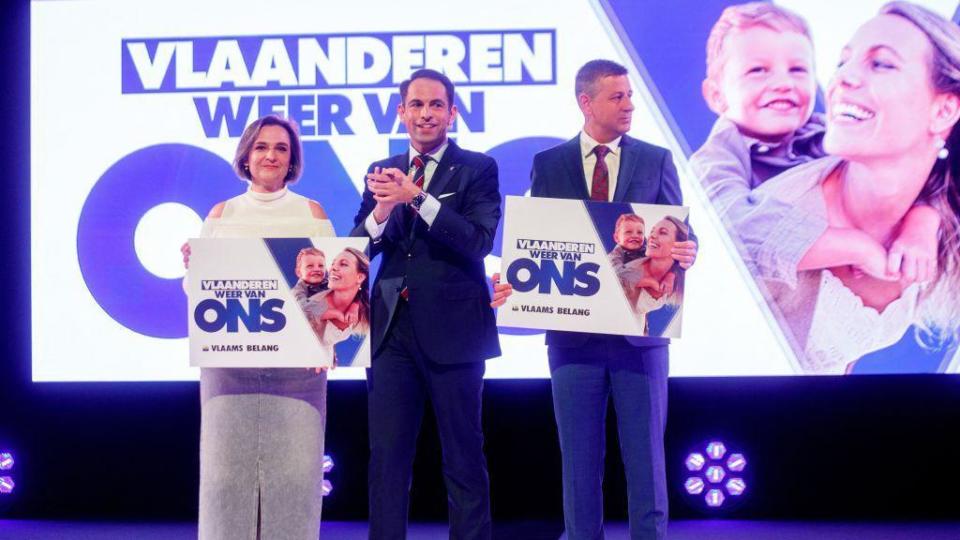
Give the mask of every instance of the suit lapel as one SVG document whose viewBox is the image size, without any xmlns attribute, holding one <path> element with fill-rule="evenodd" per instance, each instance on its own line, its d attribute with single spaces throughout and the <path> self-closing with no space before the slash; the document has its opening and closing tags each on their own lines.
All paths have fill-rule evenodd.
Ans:
<svg viewBox="0 0 960 540">
<path fill-rule="evenodd" d="M 459 169 L 460 165 L 458 157 L 459 148 L 452 140 L 448 140 L 448 148 L 444 151 L 443 156 L 437 166 L 427 188 L 427 192 L 435 197 L 441 194 L 447 185 Z"/>
<path fill-rule="evenodd" d="M 584 199 L 589 199 L 590 195 L 587 190 L 587 185 L 583 165 L 583 158 L 581 154 L 580 143 L 580 137 L 579 134 L 567 143 L 567 148 L 564 153 L 565 166 L 569 169 L 565 177 L 570 179 L 572 192 L 576 194 L 575 198 Z"/>
<path fill-rule="evenodd" d="M 637 157 L 634 151 L 636 149 L 631 140 L 625 135 L 621 138 L 620 147 L 620 164 L 617 179 L 617 184 L 613 199 L 614 202 L 620 202 L 624 200 L 629 185 L 632 180 L 637 161 Z"/>
</svg>

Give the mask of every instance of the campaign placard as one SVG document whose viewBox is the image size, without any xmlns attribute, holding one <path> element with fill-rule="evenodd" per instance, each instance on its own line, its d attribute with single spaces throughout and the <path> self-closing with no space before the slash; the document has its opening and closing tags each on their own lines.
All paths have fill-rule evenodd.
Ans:
<svg viewBox="0 0 960 540">
<path fill-rule="evenodd" d="M 259 368 L 270 367 L 368 367 L 370 363 L 369 328 L 370 309 L 369 296 L 370 277 L 369 260 L 365 252 L 367 240 L 363 238 L 276 238 L 254 239 L 201 238 L 190 240 L 191 256 L 187 280 L 190 358 L 190 366 Z"/>
<path fill-rule="evenodd" d="M 502 277 L 513 286 L 514 293 L 498 311 L 498 324 L 504 326 L 637 336 L 680 337 L 685 273 L 670 255 L 674 243 L 688 239 L 687 207 L 541 198 L 507 197 L 505 210 Z"/>
</svg>

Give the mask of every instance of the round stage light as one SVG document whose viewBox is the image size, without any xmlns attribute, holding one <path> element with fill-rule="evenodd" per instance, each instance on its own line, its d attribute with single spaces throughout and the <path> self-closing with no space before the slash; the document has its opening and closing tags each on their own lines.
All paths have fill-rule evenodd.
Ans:
<svg viewBox="0 0 960 540">
<path fill-rule="evenodd" d="M 746 466 L 746 459 L 742 453 L 734 453 L 729 456 L 726 463 L 726 466 L 729 471 L 735 472 L 739 472 L 743 471 Z"/>
<path fill-rule="evenodd" d="M 0 455 L 0 470 L 4 471 L 12 469 L 14 465 L 15 461 L 12 453 L 8 452 L 2 452 Z"/>
<path fill-rule="evenodd" d="M 709 467 L 706 471 L 705 475 L 708 481 L 715 484 L 722 482 L 722 481 L 726 475 L 724 468 L 721 466 L 714 465 Z"/>
<path fill-rule="evenodd" d="M 334 468 L 335 464 L 331 456 L 329 455 L 324 455 L 322 462 L 322 469 L 324 473 L 328 473 Z"/>
<path fill-rule="evenodd" d="M 741 496 L 746 489 L 746 485 L 745 481 L 741 478 L 730 478 L 725 485 L 728 494 L 732 496 Z"/>
<path fill-rule="evenodd" d="M 691 477 L 686 480 L 684 486 L 687 492 L 691 495 L 698 495 L 704 491 L 705 484 L 702 478 L 698 477 Z"/>
<path fill-rule="evenodd" d="M 722 459 L 726 452 L 726 448 L 725 444 L 721 441 L 712 441 L 708 443 L 706 448 L 706 452 L 709 457 L 714 460 L 718 460 Z"/>
<path fill-rule="evenodd" d="M 705 497 L 706 504 L 710 507 L 714 508 L 718 508 L 724 503 L 725 497 L 723 494 L 722 490 L 714 488 L 708 491 Z"/>
<path fill-rule="evenodd" d="M 329 480 L 324 479 L 322 483 L 322 496 L 326 497 L 327 496 L 332 492 L 333 487 Z"/>
<path fill-rule="evenodd" d="M 700 471 L 703 467 L 706 461 L 702 453 L 690 453 L 687 457 L 685 461 L 686 468 L 690 471 Z"/>
<path fill-rule="evenodd" d="M 0 476 L 0 494 L 10 494 L 14 490 L 15 486 L 14 480 L 9 476 Z"/>
</svg>

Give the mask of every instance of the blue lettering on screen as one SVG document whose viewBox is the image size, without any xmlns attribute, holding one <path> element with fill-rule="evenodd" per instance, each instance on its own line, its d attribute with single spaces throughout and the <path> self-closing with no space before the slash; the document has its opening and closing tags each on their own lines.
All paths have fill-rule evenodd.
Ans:
<svg viewBox="0 0 960 540">
<path fill-rule="evenodd" d="M 429 66 L 447 74 L 456 85 L 513 85 L 554 84 L 556 80 L 556 32 L 548 28 L 502 31 L 340 34 L 122 39 L 121 44 L 122 94 L 186 92 L 212 92 L 295 89 L 378 88 L 394 87 L 414 70 Z"/>
</svg>

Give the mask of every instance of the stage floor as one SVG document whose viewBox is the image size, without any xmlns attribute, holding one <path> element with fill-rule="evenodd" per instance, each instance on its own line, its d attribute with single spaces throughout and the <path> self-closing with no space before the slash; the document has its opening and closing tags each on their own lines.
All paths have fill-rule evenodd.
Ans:
<svg viewBox="0 0 960 540">
<path fill-rule="evenodd" d="M 888 523 L 882 524 L 844 523 L 764 522 L 716 520 L 682 521 L 670 523 L 669 540 L 933 540 L 960 540 L 960 523 Z M 0 520 L 0 538 L 7 540 L 107 540 L 127 539 L 148 540 L 194 540 L 197 535 L 196 525 L 191 523 L 103 523 Z M 557 540 L 559 525 L 530 523 L 496 524 L 494 538 L 508 540 Z M 321 538 L 337 540 L 367 540 L 367 525 L 361 522 L 323 522 Z M 447 538 L 446 525 L 415 523 L 410 526 L 408 540 L 438 540 Z M 606 532 L 607 540 L 629 539 L 626 523 L 609 523 Z"/>
</svg>

